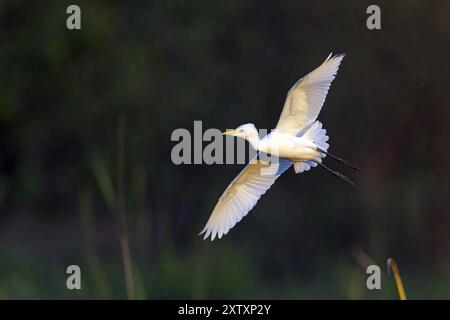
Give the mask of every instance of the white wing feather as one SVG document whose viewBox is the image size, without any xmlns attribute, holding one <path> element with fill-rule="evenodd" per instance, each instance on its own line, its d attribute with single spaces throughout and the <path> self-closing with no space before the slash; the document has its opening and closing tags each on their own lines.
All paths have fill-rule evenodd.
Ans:
<svg viewBox="0 0 450 320">
<path fill-rule="evenodd" d="M 316 120 L 323 105 L 330 86 L 336 75 L 342 60 L 345 55 L 343 54 L 332 56 L 331 55 L 317 68 L 299 80 L 294 85 L 289 91 L 279 120 L 276 129 L 288 134 L 297 135 L 301 130 L 310 125 Z"/>
<path fill-rule="evenodd" d="M 256 204 L 259 199 L 272 185 L 278 177 L 293 164 L 290 160 L 280 158 L 278 163 L 270 162 L 259 160 L 255 157 L 239 174 L 231 183 L 223 193 L 215 207 L 205 227 L 200 234 L 205 233 L 204 238 L 205 239 L 211 236 L 211 242 L 216 236 L 220 239 L 224 235 L 249 212 Z"/>
</svg>

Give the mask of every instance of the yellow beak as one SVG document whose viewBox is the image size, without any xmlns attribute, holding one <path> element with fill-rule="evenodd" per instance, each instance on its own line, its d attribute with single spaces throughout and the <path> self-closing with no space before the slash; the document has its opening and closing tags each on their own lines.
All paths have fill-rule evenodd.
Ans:
<svg viewBox="0 0 450 320">
<path fill-rule="evenodd" d="M 238 130 L 231 130 L 229 131 L 223 132 L 222 135 L 234 135 L 238 133 L 240 131 Z"/>
</svg>

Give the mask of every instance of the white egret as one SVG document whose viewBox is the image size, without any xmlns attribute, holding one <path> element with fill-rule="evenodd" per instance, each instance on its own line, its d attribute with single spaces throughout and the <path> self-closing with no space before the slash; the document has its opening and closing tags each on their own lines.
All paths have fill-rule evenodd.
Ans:
<svg viewBox="0 0 450 320">
<path fill-rule="evenodd" d="M 330 54 L 326 60 L 317 68 L 296 82 L 289 91 L 278 123 L 271 133 L 260 139 L 256 128 L 253 124 L 244 124 L 234 130 L 225 132 L 222 134 L 234 136 L 247 140 L 255 150 L 276 156 L 280 160 L 275 164 L 262 160 L 256 155 L 231 183 L 223 193 L 213 211 L 205 227 L 200 234 L 204 234 L 204 239 L 211 237 L 211 242 L 216 236 L 220 239 L 224 235 L 252 209 L 260 198 L 271 186 L 279 176 L 283 173 L 293 164 L 296 173 L 301 173 L 319 165 L 336 176 L 352 184 L 348 178 L 322 164 L 322 159 L 327 155 L 344 164 L 356 169 L 357 167 L 346 161 L 327 152 L 329 146 L 326 131 L 320 122 L 316 120 L 323 105 L 330 86 L 337 73 L 340 64 L 345 55 L 341 54 L 333 56 Z"/>
</svg>

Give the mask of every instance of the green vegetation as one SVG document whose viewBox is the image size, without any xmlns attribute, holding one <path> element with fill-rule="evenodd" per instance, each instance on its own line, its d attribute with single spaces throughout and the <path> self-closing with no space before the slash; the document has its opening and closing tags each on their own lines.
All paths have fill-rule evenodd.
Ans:
<svg viewBox="0 0 450 320">
<path fill-rule="evenodd" d="M 82 10 L 82 31 L 69 31 L 65 27 L 67 1 L 49 1 L 1 1 L 0 7 L 0 222 L 0 298 L 39 299 L 124 298 L 153 299 L 160 298 L 399 299 L 394 279 L 383 273 L 381 291 L 366 290 L 366 273 L 354 253 L 358 247 L 386 272 L 386 259 L 393 256 L 399 265 L 408 299 L 443 298 L 450 297 L 449 180 L 450 153 L 445 140 L 448 135 L 448 86 L 450 74 L 443 69 L 443 59 L 448 59 L 450 21 L 447 14 L 448 4 L 424 1 L 394 2 L 382 6 L 382 30 L 372 31 L 365 29 L 366 1 L 326 4 L 285 0 L 268 6 L 253 1 L 77 1 Z M 332 137 L 330 150 L 360 164 L 353 188 L 317 168 L 299 176 L 287 172 L 231 234 L 213 244 L 197 236 L 223 190 L 242 166 L 172 165 L 170 133 L 178 127 L 191 128 L 194 120 L 203 120 L 204 128 L 233 128 L 249 118 L 262 128 L 271 128 L 284 103 L 286 89 L 332 51 L 348 53 L 319 117 Z M 66 266 L 77 263 L 82 269 L 82 291 L 66 290 Z"/>
</svg>

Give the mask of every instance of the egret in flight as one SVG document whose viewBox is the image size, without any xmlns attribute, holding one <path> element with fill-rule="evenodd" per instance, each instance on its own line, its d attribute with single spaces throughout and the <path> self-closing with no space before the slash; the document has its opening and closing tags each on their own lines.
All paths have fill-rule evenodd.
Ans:
<svg viewBox="0 0 450 320">
<path fill-rule="evenodd" d="M 215 207 L 206 225 L 200 234 L 204 234 L 204 239 L 211 237 L 211 241 L 218 237 L 219 239 L 238 223 L 256 204 L 260 197 L 268 190 L 278 177 L 282 174 L 293 164 L 295 173 L 307 171 L 312 167 L 321 166 L 329 172 L 349 183 L 353 184 L 348 178 L 322 164 L 322 160 L 327 155 L 338 161 L 355 169 L 356 166 L 342 159 L 327 152 L 329 146 L 326 131 L 320 122 L 316 120 L 323 105 L 330 86 L 336 75 L 344 54 L 330 55 L 322 64 L 304 77 L 297 81 L 289 91 L 278 123 L 271 133 L 260 139 L 256 127 L 251 123 L 242 125 L 234 130 L 225 132 L 222 134 L 238 137 L 247 140 L 255 150 L 277 157 L 277 164 L 262 160 L 258 153 L 231 183 L 224 192 Z"/>
</svg>

